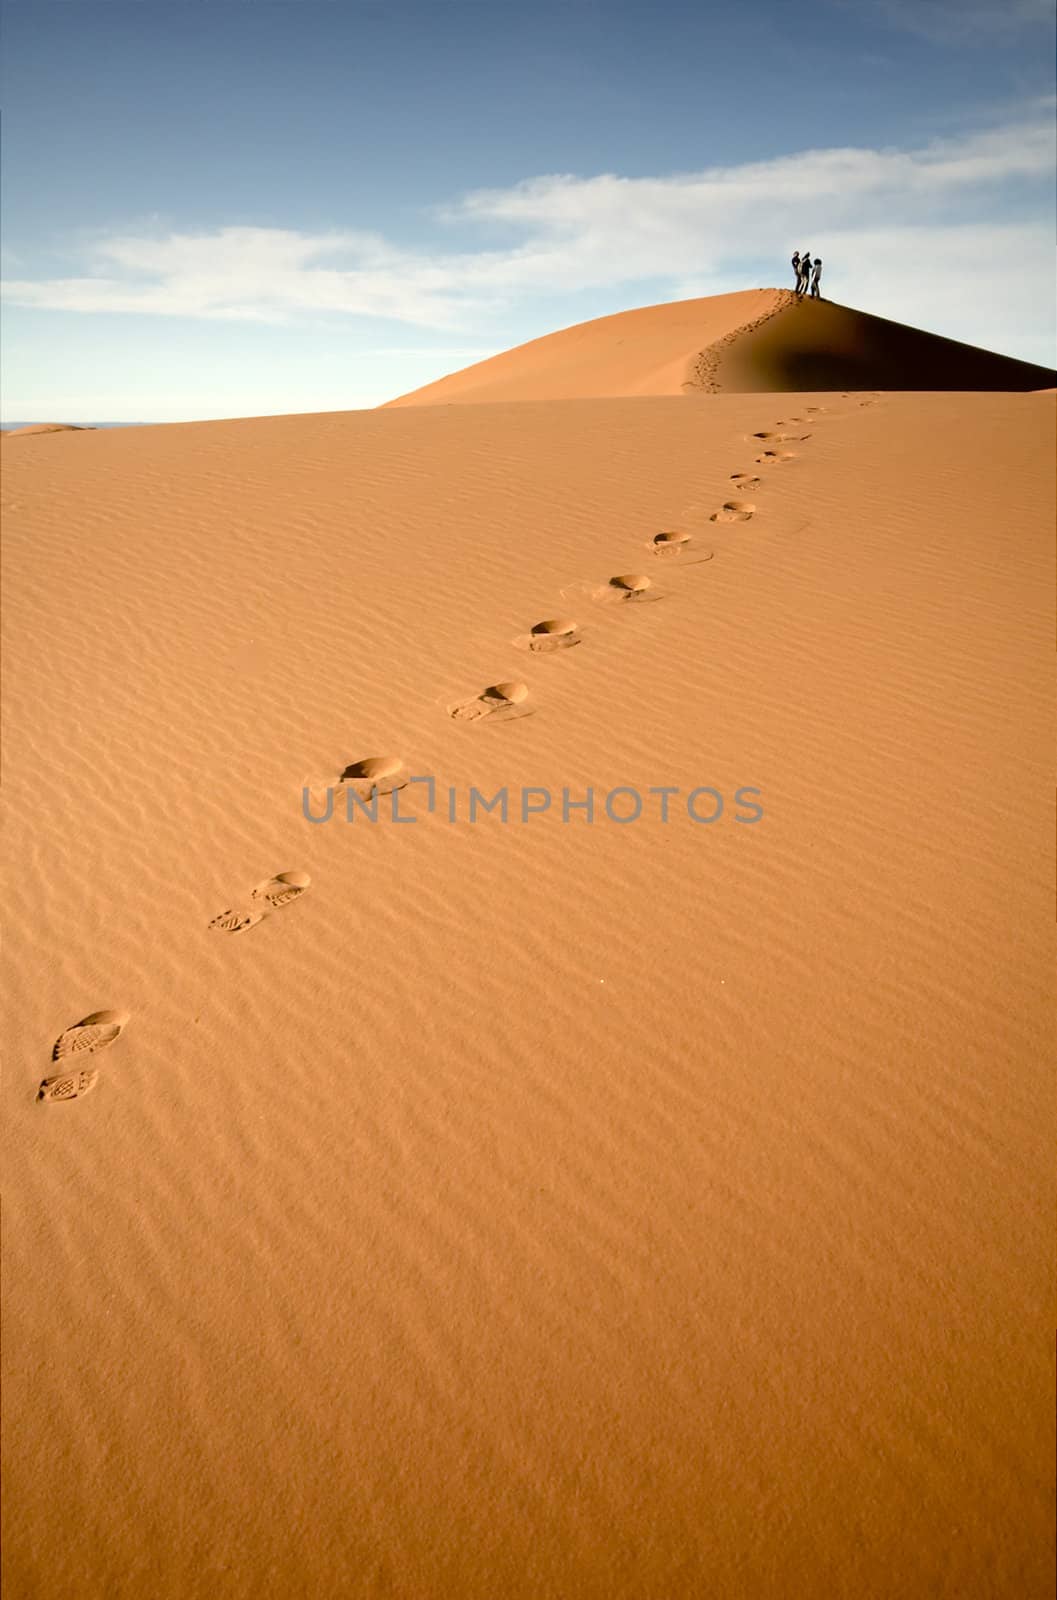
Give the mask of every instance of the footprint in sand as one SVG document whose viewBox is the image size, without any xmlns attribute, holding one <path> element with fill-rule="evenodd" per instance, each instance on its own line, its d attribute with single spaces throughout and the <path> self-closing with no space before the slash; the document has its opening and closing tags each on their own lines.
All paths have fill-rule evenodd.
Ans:
<svg viewBox="0 0 1057 1600">
<path fill-rule="evenodd" d="M 529 633 L 518 637 L 514 642 L 520 648 L 527 649 L 535 653 L 549 653 L 578 645 L 583 641 L 580 626 L 576 621 L 568 618 L 552 618 L 543 620 L 533 625 Z"/>
<path fill-rule="evenodd" d="M 312 881 L 307 873 L 288 870 L 263 881 L 252 890 L 249 899 L 256 904 L 229 908 L 212 919 L 208 925 L 208 930 L 230 934 L 246 931 L 260 923 L 268 913 L 287 905 L 306 891 Z"/>
<path fill-rule="evenodd" d="M 696 561 L 711 559 L 713 553 L 695 544 L 691 535 L 682 531 L 668 530 L 655 534 L 648 542 L 647 546 L 654 556 L 668 560 L 679 559 L 683 565 Z"/>
<path fill-rule="evenodd" d="M 605 586 L 597 591 L 596 598 L 603 603 L 616 604 L 637 604 L 653 602 L 662 598 L 653 588 L 650 578 L 646 574 L 617 574 L 610 578 Z"/>
<path fill-rule="evenodd" d="M 785 450 L 767 449 L 754 459 L 756 465 L 771 465 L 775 466 L 784 464 L 797 458 L 795 452 Z"/>
<path fill-rule="evenodd" d="M 674 555 L 683 553 L 686 547 L 691 541 L 691 536 L 685 532 L 669 530 L 656 533 L 649 542 L 651 548 L 656 555 Z"/>
<path fill-rule="evenodd" d="M 762 480 L 760 476 L 744 472 L 736 472 L 730 475 L 730 482 L 742 491 L 754 490 L 760 487 Z"/>
<path fill-rule="evenodd" d="M 339 772 L 328 775 L 312 775 L 302 779 L 301 788 L 303 809 L 311 804 L 313 820 L 319 820 L 314 812 L 325 805 L 329 816 L 338 797 L 344 792 L 346 809 L 350 803 L 347 797 L 351 793 L 364 804 L 372 805 L 377 797 L 387 796 L 405 787 L 410 780 L 406 765 L 398 755 L 361 758 L 344 766 Z"/>
<path fill-rule="evenodd" d="M 402 789 L 408 781 L 408 770 L 397 755 L 369 755 L 358 762 L 350 762 L 337 777 L 337 782 L 347 789 L 355 790 L 362 800 L 369 800 L 376 790 L 382 795 L 391 795 L 395 789 Z"/>
<path fill-rule="evenodd" d="M 208 929 L 215 932 L 234 933 L 245 931 L 263 920 L 264 912 L 241 911 L 230 908 L 215 916 L 208 924 Z"/>
<path fill-rule="evenodd" d="M 299 871 L 288 871 L 279 873 L 257 885 L 251 892 L 251 899 L 264 903 L 270 910 L 280 909 L 302 895 L 310 887 L 311 880 L 309 874 Z"/>
<path fill-rule="evenodd" d="M 717 523 L 725 523 L 742 522 L 750 520 L 755 513 L 756 508 L 753 502 L 738 500 L 727 500 L 721 509 L 713 513 L 710 520 Z"/>
<path fill-rule="evenodd" d="M 710 561 L 715 553 L 709 548 L 696 544 L 690 534 L 680 531 L 667 530 L 656 534 L 648 542 L 647 546 L 655 556 L 669 560 L 678 559 L 683 566 Z"/>
<path fill-rule="evenodd" d="M 123 1011 L 103 1010 L 89 1015 L 63 1032 L 53 1046 L 52 1061 L 59 1061 L 76 1054 L 91 1054 L 114 1043 L 129 1019 L 129 1014 Z"/>
<path fill-rule="evenodd" d="M 473 698 L 448 706 L 448 714 L 455 720 L 474 722 L 486 719 L 507 721 L 534 714 L 532 709 L 523 705 L 529 694 L 528 686 L 520 681 L 512 680 L 498 683 L 486 688 Z"/>
<path fill-rule="evenodd" d="M 603 583 L 586 581 L 572 586 L 562 591 L 563 599 L 582 601 L 587 600 L 597 606 L 608 607 L 652 603 L 666 598 L 666 590 L 657 587 L 647 575 L 638 573 L 625 573 L 612 576 Z"/>
<path fill-rule="evenodd" d="M 36 1097 L 37 1101 L 54 1102 L 67 1101 L 83 1097 L 89 1093 L 96 1087 L 99 1075 L 98 1070 L 82 1069 L 71 1073 L 55 1075 L 41 1080 Z"/>
</svg>

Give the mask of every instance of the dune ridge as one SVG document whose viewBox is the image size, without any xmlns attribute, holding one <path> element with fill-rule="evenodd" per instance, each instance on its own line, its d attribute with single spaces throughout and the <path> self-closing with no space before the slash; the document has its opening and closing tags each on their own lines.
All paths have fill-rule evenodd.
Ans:
<svg viewBox="0 0 1057 1600">
<path fill-rule="evenodd" d="M 10 1047 L 7 1104 L 4 1551 L 10 1593 L 66 1598 L 356 1595 L 784 1599 L 789 1593 L 1039 1595 L 1050 1580 L 1054 1291 L 1050 1252 L 1052 947 L 1049 657 L 1051 400 L 1041 395 L 843 394 L 497 402 L 163 427 L 11 451 L 4 473 Z M 414 824 L 304 820 L 305 774 L 339 789 L 377 778 Z M 465 796 L 543 787 L 582 809 L 469 823 Z M 603 799 L 632 785 L 645 799 L 633 826 L 614 820 Z M 38 1098 L 55 1060 L 94 1082 Z M 758 825 L 735 821 L 742 786 L 763 801 Z"/>
<path fill-rule="evenodd" d="M 385 403 L 387 407 L 576 398 L 612 398 L 648 394 L 828 392 L 857 389 L 988 391 L 1037 391 L 1053 381 L 1052 371 L 822 300 L 799 299 L 789 290 L 762 289 L 648 307 L 600 318 L 533 340 Z"/>
<path fill-rule="evenodd" d="M 98 431 L 90 425 L 82 425 L 51 423 L 37 423 L 3 430 L 0 437 L 13 438 L 31 435 L 79 431 Z"/>
</svg>

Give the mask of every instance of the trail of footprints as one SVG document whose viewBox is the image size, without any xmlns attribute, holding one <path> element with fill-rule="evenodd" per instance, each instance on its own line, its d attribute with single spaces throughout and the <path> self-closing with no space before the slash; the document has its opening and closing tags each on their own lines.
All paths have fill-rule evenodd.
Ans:
<svg viewBox="0 0 1057 1600">
<path fill-rule="evenodd" d="M 779 290 L 773 305 L 757 317 L 741 325 L 698 354 L 690 377 L 682 386 L 684 390 L 704 390 L 710 393 L 719 392 L 718 375 L 723 351 L 744 336 L 755 331 L 797 301 L 795 293 L 789 290 Z"/>
<path fill-rule="evenodd" d="M 62 1069 L 41 1079 L 36 1095 L 37 1101 L 54 1104 L 84 1098 L 98 1085 L 99 1068 L 82 1066 L 81 1061 L 114 1045 L 130 1019 L 126 1011 L 100 1010 L 67 1027 L 52 1047 L 52 1064 L 64 1063 Z M 213 917 L 206 926 L 210 932 L 228 935 L 249 931 L 302 897 L 311 885 L 308 873 L 287 869 L 261 881 L 242 898 Z M 409 781 L 407 767 L 398 755 L 359 758 L 332 775 L 305 780 L 308 791 L 350 789 L 362 801 L 395 792 Z M 533 715 L 530 686 L 521 679 L 501 680 L 445 708 L 455 722 L 492 725 Z M 812 435 L 784 430 L 814 425 L 828 408 L 809 405 L 803 414 L 752 433 L 748 442 L 762 448 L 753 460 L 756 466 L 781 466 L 797 458 L 797 452 L 782 448 L 788 443 L 805 443 Z M 533 654 L 553 654 L 580 645 L 586 639 L 581 623 L 571 616 L 541 619 L 512 641 L 516 647 Z M 608 606 L 638 604 L 662 598 L 648 574 L 623 572 L 585 590 L 592 602 Z M 683 566 L 711 560 L 715 553 L 683 530 L 656 531 L 645 543 L 654 558 Z M 755 502 L 740 497 L 761 488 L 764 478 L 750 470 L 731 472 L 732 496 L 711 514 L 713 524 L 734 524 L 750 521 L 758 511 Z M 876 404 L 878 392 L 857 401 L 860 408 Z"/>
</svg>

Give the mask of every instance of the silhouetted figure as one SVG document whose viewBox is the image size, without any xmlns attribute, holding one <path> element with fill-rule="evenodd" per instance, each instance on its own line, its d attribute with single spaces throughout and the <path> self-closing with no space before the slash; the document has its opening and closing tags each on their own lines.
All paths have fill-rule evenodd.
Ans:
<svg viewBox="0 0 1057 1600">
<path fill-rule="evenodd" d="M 795 283 L 795 292 L 799 294 L 802 274 L 801 271 L 801 259 L 798 251 L 794 251 L 791 260 L 794 273 Z"/>
<path fill-rule="evenodd" d="M 817 257 L 814 262 L 811 275 L 811 285 L 810 292 L 812 298 L 820 298 L 820 291 L 819 287 L 822 268 L 822 257 Z"/>
<path fill-rule="evenodd" d="M 799 277 L 797 289 L 797 296 L 803 296 L 807 291 L 809 286 L 812 264 L 810 252 L 804 252 L 801 256 L 800 260 Z"/>
</svg>

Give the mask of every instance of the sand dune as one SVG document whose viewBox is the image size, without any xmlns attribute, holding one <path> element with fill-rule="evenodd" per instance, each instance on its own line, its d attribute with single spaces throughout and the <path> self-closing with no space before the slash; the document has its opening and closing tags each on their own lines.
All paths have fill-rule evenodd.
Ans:
<svg viewBox="0 0 1057 1600">
<path fill-rule="evenodd" d="M 1052 1271 L 1052 399 L 1037 394 L 673 394 L 245 420 L 45 438 L 4 458 L 8 1018 L 4 1381 L 6 1593 L 55 1600 L 402 1596 L 404 1600 L 787 1600 L 788 1595 L 1041 1597 L 1052 1575 L 1054 1285 Z M 611 360 L 606 381 L 670 382 L 695 340 L 688 326 Z M 714 308 L 715 339 L 768 307 L 763 292 Z M 469 817 L 471 788 L 511 808 Z M 391 791 L 370 821 L 372 782 Z"/>
<path fill-rule="evenodd" d="M 679 395 L 692 381 L 692 366 L 702 350 L 734 336 L 781 309 L 784 303 L 777 290 L 753 290 L 703 299 L 671 303 L 604 317 L 555 332 L 473 365 L 390 402 L 383 409 L 413 405 L 645 395 Z"/>
<path fill-rule="evenodd" d="M 90 427 L 83 425 L 62 424 L 54 423 L 39 423 L 3 430 L 2 437 L 11 438 L 29 435 L 76 431 L 98 431 Z"/>
<path fill-rule="evenodd" d="M 1003 391 L 1037 390 L 1054 376 L 1048 370 L 824 301 L 797 300 L 792 291 L 763 289 L 649 307 L 597 319 L 540 338 L 464 369 L 387 403 L 388 407 L 640 395 L 824 391 L 863 389 Z"/>
</svg>

